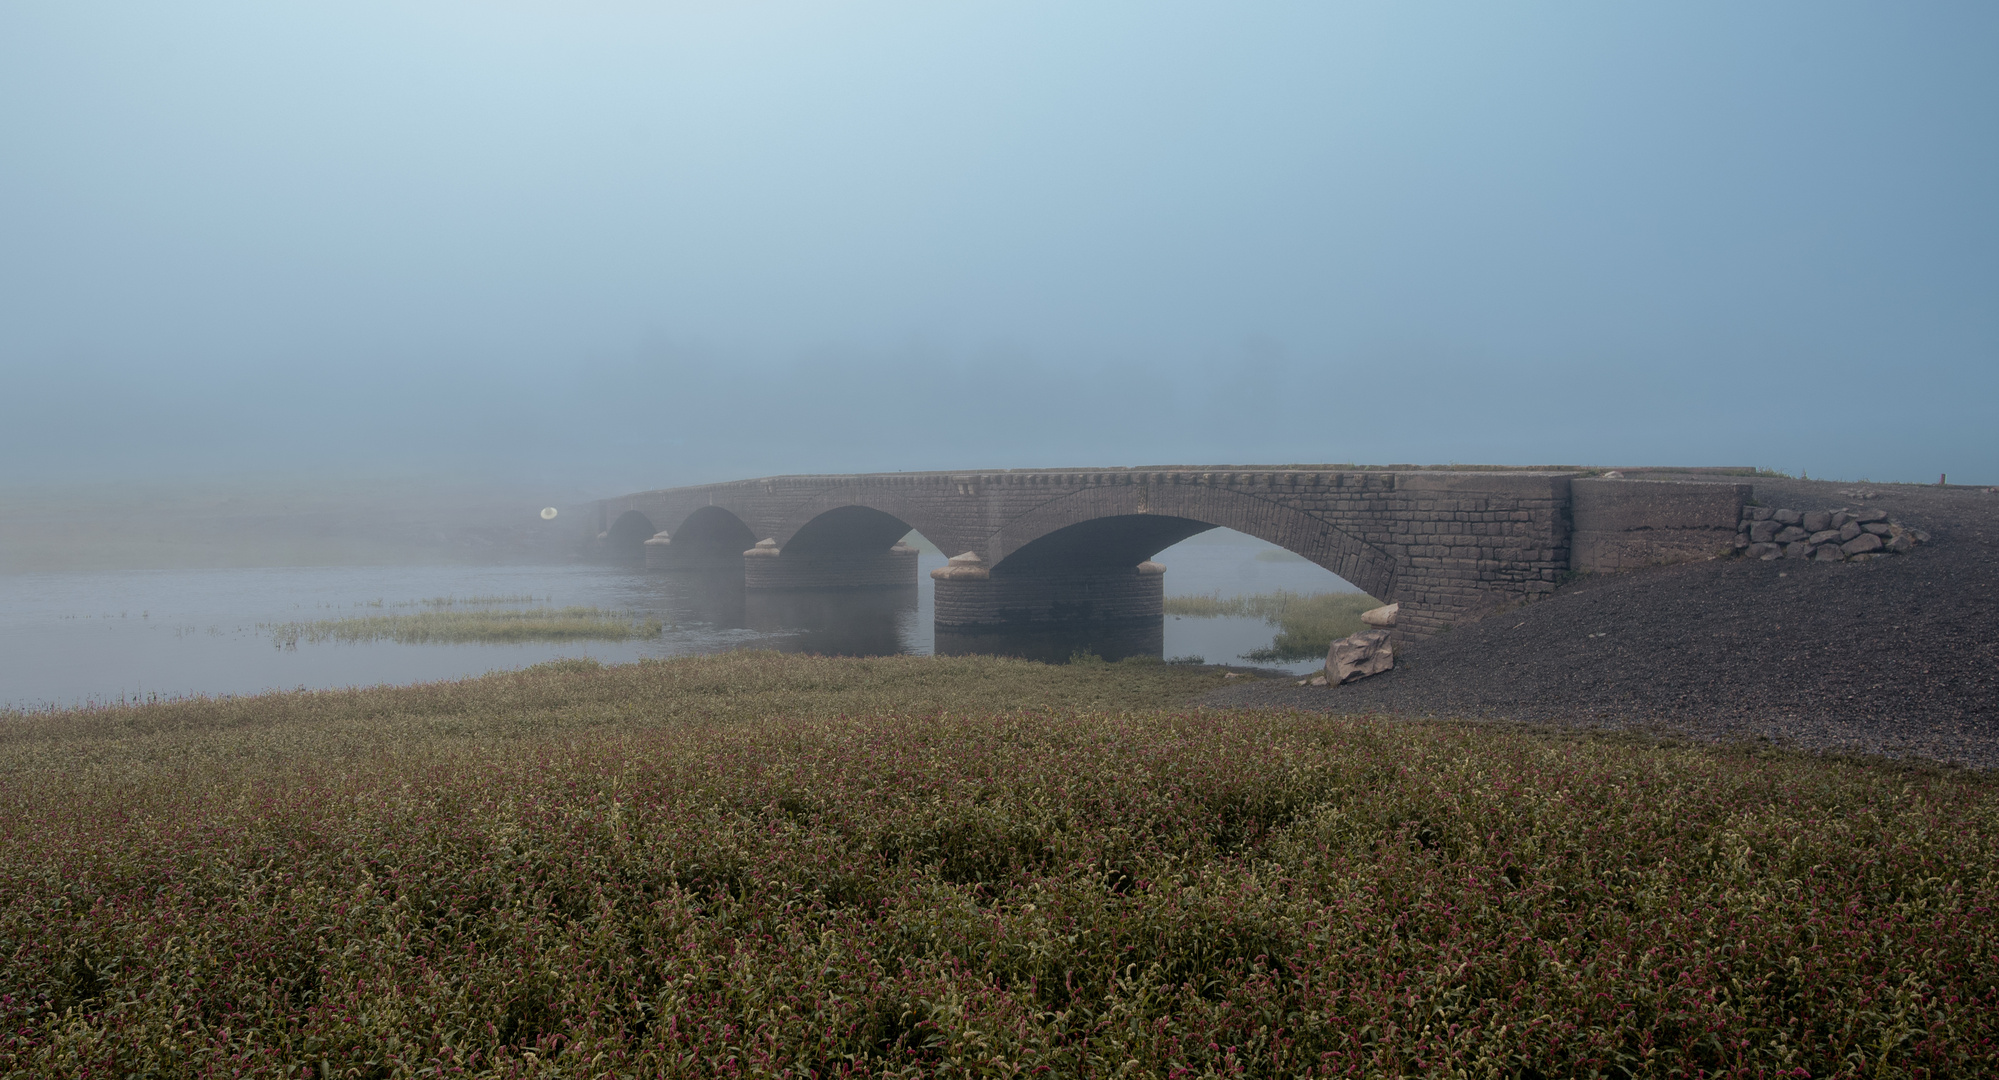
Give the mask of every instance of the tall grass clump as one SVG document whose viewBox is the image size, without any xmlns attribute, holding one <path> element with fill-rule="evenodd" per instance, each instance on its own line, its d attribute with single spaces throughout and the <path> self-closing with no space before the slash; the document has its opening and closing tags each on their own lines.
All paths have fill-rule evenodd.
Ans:
<svg viewBox="0 0 1999 1080">
<path fill-rule="evenodd" d="M 580 661 L 456 684 L 27 715 L 0 722 L 0 1072 L 8 1075 L 485 1076 L 1979 1076 L 1999 1072 L 1999 793 L 1989 777 L 1761 752 L 1543 736 L 1484 727 L 1276 713 L 1124 709 L 1216 683 L 1218 674 L 1156 665 L 1041 665 L 973 658 L 840 661 L 761 654 L 601 668 Z"/>
<path fill-rule="evenodd" d="M 1245 653 L 1245 658 L 1263 662 L 1284 662 L 1323 658 L 1334 640 L 1364 630 L 1359 615 L 1381 604 L 1364 593 L 1301 594 L 1283 590 L 1269 593 L 1224 598 L 1217 592 L 1210 595 L 1171 597 L 1165 599 L 1165 613 L 1186 617 L 1239 617 L 1260 618 L 1279 629 L 1270 647 Z"/>
<path fill-rule="evenodd" d="M 531 641 L 618 640 L 659 636 L 663 625 L 659 619 L 606 613 L 594 607 L 576 607 L 465 611 L 437 610 L 420 613 L 356 617 L 262 625 L 279 647 L 295 647 L 298 643 L 389 641 L 401 643 L 499 643 Z"/>
</svg>

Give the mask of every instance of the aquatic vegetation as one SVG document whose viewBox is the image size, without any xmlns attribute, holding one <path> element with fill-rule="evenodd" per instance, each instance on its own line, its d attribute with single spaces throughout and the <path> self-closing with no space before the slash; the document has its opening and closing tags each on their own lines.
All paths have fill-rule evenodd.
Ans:
<svg viewBox="0 0 1999 1080">
<path fill-rule="evenodd" d="M 0 723 L 0 1071 L 12 1075 L 705 1075 L 1972 1076 L 1999 1070 L 1999 966 L 1990 935 L 1999 889 L 1999 788 L 1981 774 L 1455 724 L 1217 711 L 1122 711 L 1220 682 L 1214 670 L 1127 664 L 1040 665 L 983 658 L 830 659 L 744 654 L 609 667 L 574 660 L 460 683 L 16 716 Z"/>
<path fill-rule="evenodd" d="M 1185 617 L 1258 617 L 1280 629 L 1270 647 L 1245 653 L 1245 658 L 1262 662 L 1318 659 L 1324 657 L 1332 641 L 1363 629 L 1359 614 L 1380 605 L 1379 601 L 1363 593 L 1302 594 L 1281 590 L 1276 592 L 1223 598 L 1219 593 L 1197 596 L 1166 597 L 1165 613 Z"/>
<path fill-rule="evenodd" d="M 387 641 L 402 643 L 494 643 L 582 639 L 615 640 L 657 636 L 663 628 L 659 619 L 607 613 L 595 607 L 571 607 L 509 610 L 445 611 L 266 624 L 259 624 L 280 648 L 296 647 L 299 643 Z"/>
<path fill-rule="evenodd" d="M 548 603 L 553 597 L 530 594 L 495 595 L 476 595 L 464 597 L 442 596 L 404 603 L 397 606 L 421 606 L 439 609 L 446 609 L 457 606 L 485 606 L 505 604 L 525 604 Z"/>
</svg>

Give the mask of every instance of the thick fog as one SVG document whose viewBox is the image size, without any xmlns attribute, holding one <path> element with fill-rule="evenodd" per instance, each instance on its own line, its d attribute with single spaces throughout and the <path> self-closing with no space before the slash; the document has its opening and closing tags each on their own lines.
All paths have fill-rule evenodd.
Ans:
<svg viewBox="0 0 1999 1080">
<path fill-rule="evenodd" d="M 1999 9 L 1987 4 L 1030 4 L 362 2 L 47 2 L 0 5 L 0 451 L 12 484 L 187 477 L 246 471 L 435 473 L 598 493 L 789 472 L 1169 463 L 1424 462 L 1748 465 L 1843 479 L 1999 482 Z"/>
</svg>

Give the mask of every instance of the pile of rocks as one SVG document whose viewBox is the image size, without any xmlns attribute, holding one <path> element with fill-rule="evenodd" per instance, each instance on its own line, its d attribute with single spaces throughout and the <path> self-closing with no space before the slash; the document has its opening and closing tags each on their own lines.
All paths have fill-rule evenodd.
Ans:
<svg viewBox="0 0 1999 1080">
<path fill-rule="evenodd" d="M 1745 505 L 1734 548 L 1745 557 L 1772 560 L 1780 558 L 1811 559 L 1825 562 L 1856 561 L 1905 552 L 1930 538 L 1921 531 L 1909 529 L 1891 520 L 1884 509 L 1805 511 Z"/>
</svg>

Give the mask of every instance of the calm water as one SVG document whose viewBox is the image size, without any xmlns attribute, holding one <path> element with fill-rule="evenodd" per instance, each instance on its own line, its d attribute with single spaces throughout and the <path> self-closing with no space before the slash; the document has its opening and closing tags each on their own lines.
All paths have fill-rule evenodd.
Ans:
<svg viewBox="0 0 1999 1080">
<path fill-rule="evenodd" d="M 790 651 L 849 654 L 929 653 L 934 645 L 929 570 L 944 564 L 942 556 L 923 556 L 917 589 L 853 593 L 761 593 L 704 579 L 601 566 L 426 567 L 350 567 L 0 575 L 0 707 L 32 708 L 159 696 L 246 694 L 265 690 L 405 683 L 463 677 L 565 657 L 590 657 L 606 662 L 713 652 L 748 646 Z M 584 605 L 659 618 L 666 626 L 660 637 L 641 641 L 508 644 L 319 643 L 280 649 L 264 624 L 425 609 L 407 606 L 433 597 L 529 596 L 555 606 Z M 1206 534 L 1162 552 L 1167 595 L 1342 591 L 1350 588 L 1336 576 L 1303 561 L 1275 561 L 1275 548 L 1239 535 Z M 1166 617 L 1164 655 L 1229 662 L 1272 641 L 1274 627 L 1254 619 Z"/>
</svg>

